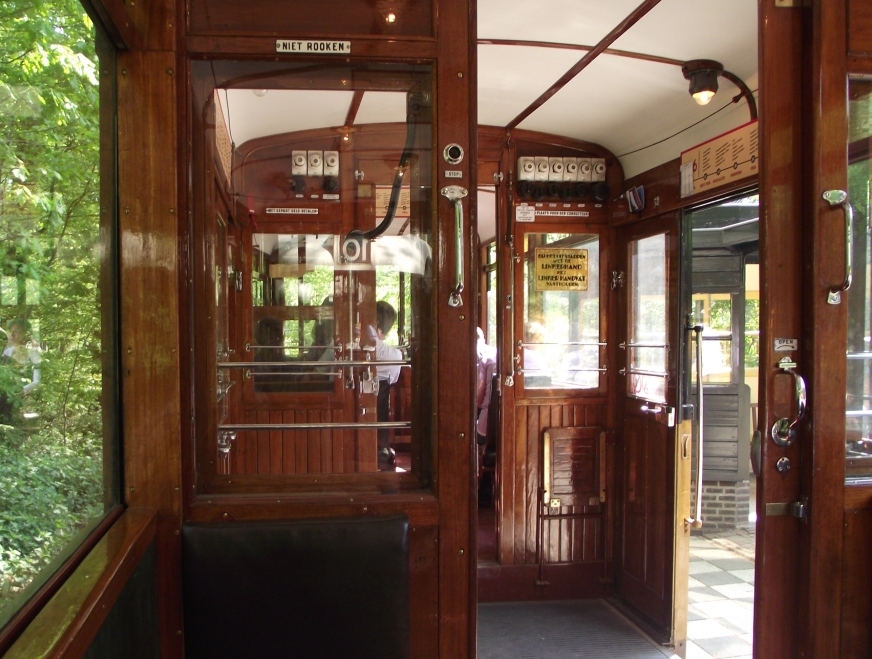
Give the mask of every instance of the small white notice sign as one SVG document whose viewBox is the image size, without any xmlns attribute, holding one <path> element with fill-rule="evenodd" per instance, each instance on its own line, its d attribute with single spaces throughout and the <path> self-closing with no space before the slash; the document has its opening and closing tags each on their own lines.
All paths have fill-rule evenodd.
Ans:
<svg viewBox="0 0 872 659">
<path fill-rule="evenodd" d="M 787 352 L 796 351 L 798 348 L 798 339 L 775 338 L 773 342 L 773 347 L 775 352 Z"/>
<path fill-rule="evenodd" d="M 524 205 L 516 206 L 516 222 L 535 222 L 535 207 Z"/>
<path fill-rule="evenodd" d="M 300 40 L 278 39 L 276 42 L 276 53 L 315 54 L 329 54 L 346 55 L 351 53 L 351 41 L 317 40 Z"/>
</svg>

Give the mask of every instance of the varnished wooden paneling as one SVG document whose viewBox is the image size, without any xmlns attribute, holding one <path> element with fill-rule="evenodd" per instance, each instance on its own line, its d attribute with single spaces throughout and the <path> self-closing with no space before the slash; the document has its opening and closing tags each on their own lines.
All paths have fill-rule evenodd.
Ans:
<svg viewBox="0 0 872 659">
<path fill-rule="evenodd" d="M 865 659 L 869 657 L 872 646 L 872 563 L 869 556 L 872 545 L 872 508 L 864 509 L 849 509 L 845 511 L 844 526 L 844 549 L 842 565 L 842 577 L 843 599 L 842 606 L 840 658 L 845 659 Z"/>
<path fill-rule="evenodd" d="M 180 514 L 180 450 L 179 277 L 176 169 L 175 77 L 172 73 L 174 58 L 168 54 L 142 54 L 128 53 L 119 55 L 119 192 L 121 244 L 121 339 L 124 415 L 126 500 L 130 506 L 155 508 L 162 514 Z"/>
<path fill-rule="evenodd" d="M 810 124 L 804 132 L 807 160 L 811 165 L 804 189 L 804 231 L 807 246 L 802 293 L 803 349 L 797 360 L 810 391 L 808 432 L 800 438 L 802 491 L 813 503 L 815 513 L 803 527 L 799 568 L 802 605 L 797 619 L 801 633 L 798 641 L 801 652 L 813 657 L 831 655 L 839 645 L 839 632 L 843 603 L 840 579 L 834 579 L 842 564 L 843 513 L 845 460 L 844 441 L 833 441 L 845 434 L 846 381 L 845 338 L 847 334 L 847 304 L 833 305 L 827 302 L 828 288 L 843 281 L 845 270 L 845 235 L 843 210 L 828 207 L 821 197 L 823 190 L 847 189 L 846 147 L 847 143 L 846 64 L 845 58 L 847 18 L 844 0 L 813 3 L 809 86 Z"/>
<path fill-rule="evenodd" d="M 435 385 L 439 392 L 435 412 L 438 430 L 436 452 L 437 481 L 434 486 L 440 505 L 439 544 L 439 656 L 444 659 L 476 655 L 475 623 L 475 495 L 473 465 L 476 451 L 474 418 L 476 352 L 475 279 L 471 269 L 476 243 L 471 220 L 464 223 L 460 255 L 455 248 L 456 218 L 453 204 L 439 194 L 433 200 L 438 216 L 434 298 L 435 346 L 438 362 Z M 469 156 L 460 168 L 461 178 L 448 178 L 442 166 L 433 171 L 437 191 L 448 185 L 460 185 L 470 191 L 475 190 L 477 157 L 476 146 L 476 5 L 465 0 L 439 0 L 437 31 L 438 36 L 437 99 L 435 137 L 437 148 L 453 143 L 459 144 Z M 464 307 L 448 307 L 448 294 L 455 289 L 457 264 L 462 257 L 464 281 L 471 282 L 471 291 L 463 291 Z M 471 193 L 463 202 L 465 218 L 477 216 L 477 196 Z M 432 174 L 426 167 L 421 177 Z"/>
<path fill-rule="evenodd" d="M 802 9 L 781 9 L 768 2 L 759 4 L 760 84 L 760 191 L 761 273 L 760 348 L 761 382 L 769 382 L 759 390 L 759 428 L 765 433 L 776 419 L 789 413 L 784 407 L 779 383 L 768 376 L 780 356 L 773 352 L 771 338 L 800 336 L 801 290 L 801 227 L 797 224 L 802 212 L 802 148 L 804 140 L 802 121 L 802 80 L 799 72 L 803 46 Z M 794 625 L 783 625 L 784 620 L 796 620 L 798 613 L 797 569 L 799 524 L 787 518 L 759 515 L 757 523 L 757 544 L 755 586 L 754 654 L 758 657 L 792 659 L 798 656 Z M 798 465 L 799 455 L 797 446 L 784 450 L 765 440 L 762 445 L 764 469 L 757 481 L 757 510 L 763 510 L 762 503 L 793 501 L 800 495 L 798 469 L 782 475 L 773 468 L 777 458 L 786 457 Z"/>
<path fill-rule="evenodd" d="M 868 59 L 872 58 L 872 6 L 864 0 L 847 0 L 848 54 L 852 56 Z"/>
<path fill-rule="evenodd" d="M 616 205 L 612 213 L 612 223 L 619 225 L 653 217 L 693 205 L 699 204 L 716 197 L 722 197 L 755 186 L 758 182 L 758 176 L 754 175 L 737 180 L 714 190 L 710 190 L 685 198 L 680 197 L 680 158 L 676 158 L 628 179 L 625 184 L 625 189 L 643 186 L 645 190 L 645 197 L 650 200 L 659 199 L 659 206 L 649 202 L 640 213 L 628 213 L 626 206 Z"/>
<path fill-rule="evenodd" d="M 376 434 L 369 430 L 360 431 L 319 429 L 297 430 L 266 429 L 239 431 L 230 454 L 231 474 L 337 474 L 376 471 Z M 243 423 L 250 424 L 336 423 L 347 420 L 342 409 L 313 409 L 299 406 L 303 403 L 288 403 L 283 407 L 275 407 L 278 403 L 250 409 L 244 412 Z"/>
<path fill-rule="evenodd" d="M 118 55 L 118 188 L 120 215 L 121 342 L 124 449 L 124 484 L 122 495 L 129 506 L 157 509 L 158 515 L 158 568 L 160 576 L 162 653 L 172 657 L 181 652 L 181 637 L 168 631 L 181 628 L 179 543 L 176 531 L 181 527 L 181 429 L 180 308 L 178 204 L 178 138 L 175 57 L 171 52 L 125 52 Z"/>
<path fill-rule="evenodd" d="M 499 562 L 505 565 L 538 563 L 540 545 L 545 563 L 602 560 L 604 551 L 605 520 L 600 515 L 600 506 L 590 506 L 583 502 L 548 510 L 553 518 L 543 517 L 540 525 L 540 514 L 549 502 L 541 500 L 540 490 L 543 486 L 543 435 L 546 430 L 586 425 L 589 420 L 596 422 L 604 417 L 604 403 L 586 404 L 570 404 L 559 402 L 548 404 L 515 404 L 513 417 L 515 433 L 511 439 L 505 437 L 501 446 L 500 473 L 502 504 L 499 509 L 500 531 L 498 549 Z"/>
<path fill-rule="evenodd" d="M 288 39 L 299 39 L 302 34 L 317 35 L 321 38 L 332 36 L 347 39 L 349 35 L 382 37 L 388 39 L 405 36 L 434 37 L 434 8 L 431 2 L 424 0 L 396 5 L 396 21 L 390 24 L 381 12 L 383 4 L 350 0 L 332 2 L 328 11 L 320 4 L 295 4 L 292 10 L 277 10 L 275 3 L 268 0 L 254 0 L 242 5 L 234 0 L 189 0 L 188 33 L 194 35 L 259 35 L 265 37 Z"/>
<path fill-rule="evenodd" d="M 30 659 L 34 657 L 81 657 L 87 649 L 156 534 L 155 510 L 129 510 L 121 516 L 76 569 L 71 576 L 4 656 L 10 659 Z"/>
</svg>

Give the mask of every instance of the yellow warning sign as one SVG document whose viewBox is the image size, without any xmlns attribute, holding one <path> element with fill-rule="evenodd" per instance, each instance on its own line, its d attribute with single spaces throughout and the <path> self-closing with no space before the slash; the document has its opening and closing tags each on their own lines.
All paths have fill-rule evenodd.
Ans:
<svg viewBox="0 0 872 659">
<path fill-rule="evenodd" d="M 588 291 L 588 249 L 551 248 L 535 248 L 535 291 Z"/>
</svg>

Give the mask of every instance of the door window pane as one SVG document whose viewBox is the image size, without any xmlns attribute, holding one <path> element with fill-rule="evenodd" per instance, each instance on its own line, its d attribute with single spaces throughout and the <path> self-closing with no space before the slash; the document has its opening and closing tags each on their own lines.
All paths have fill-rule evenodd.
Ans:
<svg viewBox="0 0 872 659">
<path fill-rule="evenodd" d="M 529 233 L 524 236 L 525 248 L 524 273 L 525 293 L 522 337 L 520 347 L 524 389 L 589 389 L 600 387 L 602 357 L 604 346 L 600 338 L 599 235 L 590 234 Z"/>
<path fill-rule="evenodd" d="M 868 228 L 870 216 L 870 141 L 872 137 L 872 83 L 862 80 L 852 80 L 850 84 L 849 107 L 849 135 L 848 196 L 854 210 L 854 229 L 853 282 L 847 294 L 848 314 L 846 426 L 846 467 L 848 476 L 867 476 L 872 474 L 872 337 L 872 252 L 872 245 Z"/>
<path fill-rule="evenodd" d="M 629 247 L 630 279 L 630 298 L 629 303 L 630 317 L 628 346 L 627 395 L 657 402 L 665 402 L 667 369 L 667 279 L 666 234 L 659 234 L 631 242 Z"/>
<path fill-rule="evenodd" d="M 203 425 L 198 453 L 202 486 L 225 487 L 232 491 L 345 491 L 349 488 L 391 490 L 429 486 L 432 470 L 432 407 L 435 381 L 433 304 L 432 76 L 427 64 L 295 61 L 292 57 L 278 62 L 192 61 L 192 120 L 204 146 L 194 157 L 195 200 L 194 243 L 205 247 L 195 251 L 198 290 L 217 292 L 197 300 L 197 367 L 207 376 L 197 380 L 198 417 Z M 281 125 L 264 125 L 261 112 L 283 117 Z M 344 124 L 355 112 L 361 123 Z"/>
</svg>

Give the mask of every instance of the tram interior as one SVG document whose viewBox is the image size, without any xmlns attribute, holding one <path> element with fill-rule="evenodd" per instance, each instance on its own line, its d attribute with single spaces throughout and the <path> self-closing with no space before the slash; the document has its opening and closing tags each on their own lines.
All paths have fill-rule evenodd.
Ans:
<svg viewBox="0 0 872 659">
<path fill-rule="evenodd" d="M 683 152 L 756 121 L 758 7 L 756 0 L 549 1 L 481 0 L 477 1 L 477 143 L 437 133 L 437 65 L 413 58 L 373 59 L 199 56 L 190 60 L 188 160 L 192 211 L 184 226 L 191 247 L 189 287 L 193 448 L 181 462 L 197 496 L 250 501 L 293 494 L 353 497 L 433 492 L 439 443 L 438 391 L 464 387 L 437 351 L 436 307 L 446 305 L 477 324 L 492 361 L 475 415 L 488 414 L 469 443 L 471 517 L 479 522 L 477 591 L 479 602 L 620 598 L 641 630 L 668 645 L 688 614 L 674 612 L 674 584 L 687 576 L 687 555 L 680 555 L 675 509 L 695 505 L 725 529 L 745 524 L 754 514 L 749 456 L 757 396 L 755 349 L 759 303 L 756 177 L 745 172 L 721 197 L 682 215 L 679 188 L 690 180 L 673 176 Z M 690 436 L 690 408 L 703 386 L 709 417 L 703 429 L 712 439 L 704 473 L 691 476 L 736 494 L 740 503 L 728 511 L 706 508 L 682 479 L 672 439 L 677 427 Z M 434 550 L 440 528 L 430 500 L 417 513 L 428 522 L 411 547 L 412 562 L 423 564 L 411 606 L 412 636 L 422 647 L 439 634 L 433 615 L 440 577 Z M 684 65 L 703 58 L 721 63 L 720 90 L 707 106 L 691 99 Z M 453 286 L 446 292 L 433 284 L 449 252 Z M 664 214 L 671 224 L 648 235 L 635 227 Z M 451 227 L 438 219 L 447 207 L 454 218 Z M 439 175 L 457 183 L 433 187 Z M 196 514 L 210 515 L 211 499 Z M 695 345 L 705 358 L 691 361 Z M 718 30 L 703 29 L 716 16 Z"/>
<path fill-rule="evenodd" d="M 602 43 L 636 8 L 635 1 L 568 9 L 555 2 L 546 10 L 519 3 L 478 3 L 478 144 L 470 154 L 456 143 L 435 154 L 436 167 L 459 173 L 476 156 L 479 174 L 476 188 L 431 188 L 433 71 L 426 65 L 207 61 L 193 63 L 195 126 L 203 137 L 194 147 L 195 185 L 206 209 L 192 228 L 206 249 L 196 256 L 206 274 L 197 318 L 214 335 L 198 345 L 203 381 L 214 383 L 198 393 L 218 439 L 217 451 L 206 432 L 198 453 L 199 469 L 212 492 L 266 491 L 274 480 L 293 473 L 297 487 L 317 493 L 336 486 L 392 492 L 426 487 L 432 481 L 433 385 L 437 378 L 427 309 L 438 303 L 430 283 L 435 248 L 434 205 L 450 203 L 456 210 L 458 250 L 472 234 L 479 299 L 473 298 L 460 273 L 449 303 L 473 310 L 495 361 L 489 376 L 488 425 L 473 452 L 479 503 L 479 563 L 494 567 L 478 586 L 482 600 L 566 597 L 559 587 L 531 588 L 536 571 L 551 563 L 586 583 L 575 596 L 594 597 L 612 594 L 621 515 L 613 491 L 626 486 L 613 435 L 619 386 L 614 262 L 599 266 L 616 246 L 609 224 L 657 212 L 658 190 L 628 185 L 688 149 L 756 117 L 753 95 L 756 87 L 756 3 L 731 3 L 718 33 L 705 35 L 695 29 L 713 10 L 688 1 L 657 4 L 596 57 L 590 45 Z M 753 346 L 755 327 L 746 320 L 746 306 L 756 309 L 757 209 L 753 189 L 688 215 L 684 230 L 691 236 L 683 270 L 693 273 L 688 323 L 701 326 L 712 446 L 705 479 L 736 490 L 741 503 L 732 512 L 707 511 L 724 529 L 746 523 L 750 509 L 749 443 L 756 398 L 755 365 L 745 349 Z M 737 89 L 725 78 L 712 106 L 692 102 L 682 63 L 700 56 L 721 61 L 748 86 Z M 637 349 L 638 382 L 667 396 L 657 365 L 662 349 L 641 343 Z M 583 274 L 583 285 L 533 285 L 543 268 L 568 263 Z M 541 479 L 553 499 L 543 503 L 522 479 Z M 375 486 L 354 480 L 359 473 L 379 473 Z M 542 92 L 565 76 L 553 97 Z M 541 20 L 543 15 L 567 15 L 563 22 Z M 672 561 L 666 548 L 658 548 L 659 560 Z M 462 218 L 473 195 L 477 210 Z M 688 361 L 688 386 L 697 367 Z"/>
</svg>

